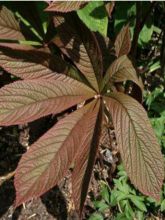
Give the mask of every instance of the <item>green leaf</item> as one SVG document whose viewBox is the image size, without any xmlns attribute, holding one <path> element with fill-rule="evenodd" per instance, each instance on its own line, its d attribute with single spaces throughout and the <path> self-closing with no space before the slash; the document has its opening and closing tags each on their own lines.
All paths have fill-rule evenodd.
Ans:
<svg viewBox="0 0 165 220">
<path fill-rule="evenodd" d="M 121 29 L 122 27 L 128 23 L 129 23 L 131 35 L 131 38 L 133 38 L 134 31 L 136 20 L 136 2 L 118 2 L 116 3 L 115 12 L 115 32 L 118 33 Z M 152 18 L 152 16 L 148 16 L 148 18 L 144 25 L 144 26 L 141 31 L 139 36 L 138 43 L 141 47 L 142 46 L 147 43 L 151 38 L 154 28 Z M 141 11 L 142 13 L 141 18 L 143 19 L 147 12 L 148 8 L 149 8 L 151 3 L 149 2 L 142 2 L 141 5 Z"/>
<path fill-rule="evenodd" d="M 150 119 L 153 127 L 155 131 L 156 136 L 158 137 L 161 142 L 161 139 L 163 136 L 165 129 L 165 117 L 163 116 L 159 118 L 154 118 Z"/>
<path fill-rule="evenodd" d="M 136 207 L 142 211 L 147 212 L 147 210 L 142 198 L 137 196 L 131 195 L 129 197 Z"/>
<path fill-rule="evenodd" d="M 128 198 L 128 194 L 125 193 L 121 191 L 117 190 L 115 190 L 115 194 L 114 192 L 116 198 L 115 198 L 117 202 L 124 200 L 122 199 L 127 199 Z"/>
<path fill-rule="evenodd" d="M 118 200 L 117 202 L 116 191 L 118 190 L 112 190 L 110 199 L 110 203 L 112 207 L 116 205 L 117 205 Z"/>
<path fill-rule="evenodd" d="M 98 213 L 93 213 L 95 214 L 92 214 L 88 220 L 104 220 L 103 216 L 102 215 Z"/>
<path fill-rule="evenodd" d="M 141 105 L 135 100 L 127 95 L 122 93 L 116 92 L 114 93 L 110 93 L 108 97 L 105 98 L 106 104 L 112 118 L 113 124 L 115 129 L 116 137 L 121 156 L 127 173 L 130 179 L 134 186 L 140 190 L 143 194 L 151 196 L 157 200 L 160 200 L 160 193 L 164 177 L 164 161 L 161 152 L 160 147 L 153 131 L 149 120 L 145 111 Z"/>
<path fill-rule="evenodd" d="M 125 24 L 126 25 L 129 21 L 130 33 L 131 31 L 131 36 L 133 36 L 133 32 L 135 25 L 136 6 L 136 3 L 134 2 L 128 2 L 124 1 L 126 2 L 116 2 L 115 7 L 115 15 L 114 13 L 115 21 L 114 25 L 115 29 L 115 33 L 119 33 L 119 32 Z"/>
<path fill-rule="evenodd" d="M 126 215 L 123 213 L 118 213 L 115 219 L 116 220 L 126 220 Z"/>
<path fill-rule="evenodd" d="M 165 199 L 164 199 L 161 204 L 161 212 L 165 211 Z"/>
<path fill-rule="evenodd" d="M 144 216 L 143 212 L 139 211 L 136 212 L 137 220 L 144 220 Z"/>
<path fill-rule="evenodd" d="M 128 220 L 132 220 L 134 217 L 134 213 L 132 209 L 128 200 L 124 200 L 120 202 L 120 204 L 122 208 L 122 211 L 124 208 L 124 214 L 126 215 L 126 219 Z"/>
<path fill-rule="evenodd" d="M 145 24 L 140 33 L 138 42 L 140 45 L 147 44 L 151 39 L 153 32 L 153 25 L 152 24 L 147 22 L 147 24 Z"/>
<path fill-rule="evenodd" d="M 95 32 L 97 31 L 103 35 L 106 36 L 107 34 L 108 20 L 108 16 L 105 8 L 104 3 L 103 1 L 92 1 L 94 2 L 89 2 L 84 8 L 77 11 L 77 13 L 81 20 L 86 24 L 88 28 Z"/>
<path fill-rule="evenodd" d="M 108 208 L 109 208 L 109 205 L 106 204 L 105 201 L 101 200 L 102 201 L 95 201 L 93 202 L 96 209 L 98 209 L 98 211 L 103 212 Z"/>
<path fill-rule="evenodd" d="M 151 73 L 161 68 L 160 60 L 156 60 L 158 61 L 152 62 L 149 66 L 149 73 Z"/>
<path fill-rule="evenodd" d="M 148 16 L 142 29 L 139 36 L 138 42 L 140 46 L 143 46 L 148 43 L 151 39 L 153 32 L 154 28 L 153 23 L 154 23 L 152 14 L 149 15 L 151 16 Z M 148 12 L 148 8 L 151 7 L 151 2 L 149 2 L 145 1 L 147 2 L 142 2 L 141 6 L 142 18 L 143 20 L 144 18 Z"/>
<path fill-rule="evenodd" d="M 126 194 L 129 194 L 129 186 L 125 183 L 127 182 L 117 179 L 119 180 L 114 180 L 115 185 L 119 191 L 120 191 Z"/>
<path fill-rule="evenodd" d="M 101 192 L 100 193 L 103 199 L 109 204 L 110 202 L 110 190 L 107 184 L 103 182 L 101 184 Z"/>
</svg>

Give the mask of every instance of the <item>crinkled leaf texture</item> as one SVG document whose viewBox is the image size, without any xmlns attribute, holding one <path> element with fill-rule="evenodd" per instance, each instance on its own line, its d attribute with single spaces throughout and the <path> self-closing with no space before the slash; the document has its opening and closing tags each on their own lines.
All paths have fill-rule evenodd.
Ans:
<svg viewBox="0 0 165 220">
<path fill-rule="evenodd" d="M 69 12 L 77 10 L 80 8 L 81 8 L 86 4 L 85 1 L 55 1 L 51 3 L 50 4 L 46 9 L 46 11 L 59 12 Z"/>
<path fill-rule="evenodd" d="M 72 175 L 72 187 L 74 203 L 77 211 L 78 211 L 79 215 L 81 216 L 84 204 L 88 190 L 92 173 L 93 168 L 97 154 L 98 150 L 100 136 L 101 132 L 102 118 L 102 105 L 101 103 L 100 108 L 98 114 L 97 121 L 95 117 L 91 118 L 88 128 L 86 132 L 86 137 L 82 146 L 78 152 L 76 158 Z M 94 122 L 95 124 L 95 129 L 93 126 Z M 101 101 L 98 101 L 98 105 L 99 103 Z"/>
<path fill-rule="evenodd" d="M 4 39 L 17 40 L 23 40 L 25 39 L 22 33 L 21 33 L 18 21 L 16 20 L 13 13 L 8 9 L 4 6 L 1 6 L 0 9 L 0 39 Z"/>
<path fill-rule="evenodd" d="M 36 49 L 30 46 L 25 47 L 18 44 L 4 44 L 0 48 L 0 67 L 17 77 L 23 79 L 7 85 L 0 89 L 0 125 L 4 126 L 27 123 L 47 115 L 59 113 L 82 102 L 86 104 L 80 108 L 59 121 L 35 143 L 30 148 L 23 156 L 20 161 L 17 169 L 15 178 L 16 196 L 16 206 L 31 199 L 39 196 L 57 184 L 65 175 L 70 166 L 74 164 L 72 176 L 73 196 L 76 208 L 81 216 L 82 211 L 88 188 L 93 167 L 97 153 L 99 140 L 101 131 L 102 112 L 103 108 L 100 96 L 100 92 L 102 84 L 103 70 L 103 62 L 108 61 L 110 56 L 103 55 L 105 61 L 102 61 L 102 55 L 95 34 L 90 32 L 88 28 L 81 22 L 75 12 L 65 14 L 60 12 L 53 17 L 53 21 L 58 33 L 53 40 L 52 40 L 71 61 L 74 65 L 70 72 L 67 65 L 64 60 L 59 62 L 57 58 L 52 64 L 54 57 L 48 49 Z M 145 111 L 140 104 L 130 97 L 121 93 L 110 93 L 108 97 L 103 97 L 111 115 L 116 132 L 116 136 L 125 168 L 132 182 L 140 191 L 159 200 L 159 192 L 162 185 L 164 174 L 164 166 L 162 156 Z M 109 68 L 103 80 L 105 88 L 110 81 L 116 83 L 130 80 L 137 84 L 141 89 L 141 84 L 129 59 L 124 55 L 128 53 L 130 49 L 130 39 L 128 25 L 119 33 L 115 43 L 116 56 L 119 57 Z M 18 24 L 14 17 L 6 8 L 2 7 L 0 13 L 0 38 L 2 38 L 19 40 L 23 38 Z M 67 11 L 73 10 L 69 1 L 66 3 L 70 8 L 57 9 Z M 103 51 L 108 51 L 109 45 L 106 40 Z M 64 66 L 63 70 L 56 71 L 58 62 L 60 66 Z M 64 73 L 76 78 L 77 80 L 71 78 L 63 74 L 57 73 Z M 50 5 L 57 4 L 59 5 L 64 3 L 55 2 Z M 104 67 L 104 73 L 107 69 L 107 63 Z M 71 4 L 78 4 L 80 7 L 80 2 L 75 2 Z M 76 80 L 87 82 L 85 84 Z M 81 74 L 76 76 L 77 72 Z M 6 16 L 2 16 L 4 12 Z"/>
<path fill-rule="evenodd" d="M 125 54 L 114 61 L 110 66 L 107 71 L 103 81 L 104 81 L 104 85 L 105 85 L 110 81 L 114 83 L 123 82 L 129 80 L 135 83 L 136 84 L 143 90 L 143 84 L 140 78 L 138 78 L 136 71 L 128 57 Z"/>
<path fill-rule="evenodd" d="M 86 78 L 92 87 L 97 91 L 99 90 L 99 86 L 98 85 L 100 82 L 101 77 L 103 69 L 102 64 L 102 57 L 100 49 L 97 41 L 95 35 L 88 30 L 81 22 L 78 18 L 76 14 L 72 13 L 73 14 L 65 14 L 54 16 L 54 22 L 56 29 L 57 27 L 58 35 L 53 40 L 53 41 L 62 51 L 62 52 L 68 56 Z"/>
<path fill-rule="evenodd" d="M 122 93 L 110 93 L 109 97 L 105 97 L 106 104 L 111 115 L 115 131 L 117 141 L 123 162 L 128 175 L 131 181 L 143 194 L 151 196 L 157 200 L 161 199 L 160 198 L 160 190 L 163 182 L 164 176 L 164 163 L 160 148 L 153 131 L 146 113 L 142 106 L 138 102 L 132 98 Z"/>
<path fill-rule="evenodd" d="M 73 78 L 79 81 L 83 81 L 83 77 L 82 73 L 81 76 L 78 71 L 58 56 L 54 55 L 51 54 L 48 48 L 40 49 L 30 48 L 26 46 L 19 47 L 14 48 L 11 44 L 7 46 L 0 46 L 0 66 L 5 70 L 13 75 L 18 77 L 22 79 L 36 79 L 40 78 L 45 79 L 56 79 L 57 77 L 55 73 L 62 73 L 72 77 Z"/>
<path fill-rule="evenodd" d="M 54 73 L 49 67 L 50 67 L 49 63 L 51 59 L 51 57 L 50 53 L 41 51 L 36 49 L 31 49 L 30 51 L 28 47 L 24 47 L 21 49 L 15 49 L 8 47 L 0 47 L 0 66 L 5 70 L 13 75 L 14 75 L 22 79 L 34 79 L 41 78 L 46 79 L 56 77 Z"/>
<path fill-rule="evenodd" d="M 24 154 L 19 163 L 16 173 L 15 177 L 16 197 L 16 206 L 18 206 L 22 203 L 30 199 L 37 197 L 41 195 L 60 182 L 60 181 L 66 173 L 73 161 L 77 161 L 77 152 L 79 156 L 81 149 L 89 149 L 94 133 L 100 104 L 98 100 L 93 100 L 92 102 L 72 113 L 68 116 L 61 120 L 35 143 L 31 146 L 29 150 Z"/>
<path fill-rule="evenodd" d="M 56 74 L 56 79 L 51 79 L 47 80 L 39 79 L 18 81 L 5 86 L 0 90 L 0 125 L 7 125 L 20 124 L 32 121 L 36 119 L 53 113 L 56 114 L 68 108 L 86 100 L 94 96 L 94 91 L 85 85 L 73 79 L 61 74 Z"/>
<path fill-rule="evenodd" d="M 119 57 L 123 55 L 127 55 L 130 51 L 131 47 L 131 40 L 129 28 L 129 25 L 127 25 L 123 27 L 117 36 L 115 42 L 115 53 L 116 57 Z"/>
</svg>

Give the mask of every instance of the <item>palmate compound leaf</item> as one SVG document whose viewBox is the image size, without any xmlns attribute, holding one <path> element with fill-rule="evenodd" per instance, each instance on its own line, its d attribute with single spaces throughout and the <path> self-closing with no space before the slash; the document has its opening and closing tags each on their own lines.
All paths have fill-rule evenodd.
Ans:
<svg viewBox="0 0 165 220">
<path fill-rule="evenodd" d="M 94 96 L 95 92 L 91 89 L 83 84 L 71 78 L 64 76 L 66 75 L 57 74 L 55 79 L 51 79 L 47 80 L 39 79 L 19 81 L 13 83 L 5 86 L 0 90 L 0 125 L 9 125 L 20 124 L 24 123 L 29 122 L 52 113 L 56 114 L 68 108 L 86 100 Z"/>
<path fill-rule="evenodd" d="M 111 93 L 108 97 L 104 97 L 104 99 L 111 115 L 115 131 L 117 142 L 125 168 L 129 177 L 131 181 L 142 193 L 146 195 L 151 196 L 157 200 L 161 199 L 160 198 L 160 192 L 164 177 L 164 163 L 160 148 L 153 131 L 146 113 L 142 106 L 135 100 L 133 98 L 121 93 L 115 92 L 117 93 Z"/>
<path fill-rule="evenodd" d="M 47 7 L 45 11 L 58 12 L 69 12 L 77 10 L 83 7 L 86 3 L 85 1 L 55 1 L 51 3 L 50 3 L 48 7 Z"/>
<path fill-rule="evenodd" d="M 76 209 L 78 212 L 80 217 L 81 215 L 83 210 L 84 204 L 88 190 L 92 173 L 93 168 L 97 154 L 98 150 L 100 136 L 101 132 L 102 120 L 102 103 L 101 103 L 97 119 L 96 121 L 94 116 L 91 120 L 89 124 L 86 137 L 83 142 L 85 142 L 84 143 L 78 152 L 75 161 L 72 176 L 72 184 L 73 198 Z M 91 123 L 95 123 L 95 128 L 94 130 L 89 127 L 91 127 Z"/>
<path fill-rule="evenodd" d="M 143 84 L 140 77 L 139 79 L 136 72 L 136 71 L 128 57 L 125 55 L 124 55 L 120 57 L 113 62 L 108 69 L 103 80 L 103 87 L 110 81 L 113 83 L 123 82 L 129 80 L 133 82 L 138 85 L 141 89 L 142 91 L 143 89 Z"/>
<path fill-rule="evenodd" d="M 92 87 L 97 91 L 99 90 L 98 83 L 100 83 L 101 78 L 103 70 L 102 63 L 102 57 L 100 49 L 97 41 L 95 35 L 91 32 L 89 30 L 78 18 L 76 14 L 73 13 L 69 14 L 58 14 L 54 16 L 54 22 L 55 26 L 57 29 L 58 35 L 52 40 L 62 51 L 62 52 L 68 56 L 86 78 Z"/>
<path fill-rule="evenodd" d="M 68 116 L 61 120 L 35 143 L 31 146 L 29 150 L 25 153 L 21 159 L 17 168 L 15 177 L 16 197 L 16 206 L 18 206 L 22 203 L 30 199 L 35 198 L 41 195 L 60 182 L 65 175 L 74 160 L 75 160 L 76 153 L 86 146 L 88 148 L 87 143 L 90 143 L 93 136 L 94 131 L 99 110 L 99 101 L 93 100 L 92 102 L 72 113 Z"/>
<path fill-rule="evenodd" d="M 22 33 L 21 32 L 18 21 L 15 18 L 13 13 L 4 6 L 0 6 L 0 39 L 18 40 L 23 40 L 25 39 Z"/>
<path fill-rule="evenodd" d="M 129 25 L 127 25 L 123 27 L 117 36 L 115 42 L 114 46 L 115 52 L 116 57 L 119 57 L 123 55 L 127 55 L 130 51 L 131 47 L 131 38 L 129 29 Z"/>
</svg>

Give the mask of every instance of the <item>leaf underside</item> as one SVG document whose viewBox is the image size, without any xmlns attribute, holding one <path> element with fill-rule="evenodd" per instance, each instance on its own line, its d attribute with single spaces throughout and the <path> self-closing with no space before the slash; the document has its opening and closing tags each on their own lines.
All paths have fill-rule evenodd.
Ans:
<svg viewBox="0 0 165 220">
<path fill-rule="evenodd" d="M 18 40 L 23 40 L 25 39 L 22 33 L 21 32 L 18 21 L 15 18 L 13 13 L 4 6 L 1 6 L 0 9 L 0 39 Z"/>
<path fill-rule="evenodd" d="M 99 109 L 99 106 L 96 100 L 92 101 L 92 102 L 72 113 L 68 116 L 61 120 L 51 129 L 36 142 L 30 148 L 23 156 L 20 161 L 16 172 L 15 179 L 14 183 L 16 188 L 16 206 L 18 206 L 24 202 L 30 199 L 35 198 L 41 195 L 60 182 L 60 181 L 66 173 L 71 164 L 73 160 L 75 160 L 76 153 L 86 146 L 86 141 L 89 142 L 91 141 Z"/>
<path fill-rule="evenodd" d="M 115 45 L 115 53 L 116 57 L 119 57 L 123 55 L 127 55 L 130 51 L 131 47 L 131 40 L 129 28 L 129 25 L 127 25 L 123 27 L 117 36 L 115 42 L 114 47 Z"/>
<path fill-rule="evenodd" d="M 34 120 L 52 113 L 56 114 L 68 108 L 84 101 L 94 96 L 94 92 L 90 88 L 79 82 L 75 80 L 60 74 L 56 74 L 56 79 L 45 80 L 39 79 L 19 81 L 13 83 L 5 86 L 0 90 L 0 125 L 9 125 L 20 124 L 30 122 Z"/>
<path fill-rule="evenodd" d="M 75 160 L 74 167 L 72 175 L 72 187 L 74 203 L 77 211 L 78 211 L 80 216 L 81 216 L 89 186 L 93 168 L 95 161 L 98 149 L 101 128 L 102 114 L 102 105 L 100 105 L 100 109 L 99 109 L 99 105 L 100 101 L 99 100 L 96 107 L 100 110 L 99 111 L 97 119 L 97 121 L 95 115 L 94 117 L 90 119 L 90 122 L 86 131 L 86 138 L 84 139 L 84 143 L 78 152 Z"/>
<path fill-rule="evenodd" d="M 129 80 L 135 83 L 136 84 L 143 90 L 143 86 L 142 82 L 140 78 L 138 78 L 136 71 L 128 57 L 125 55 L 124 55 L 120 57 L 113 62 L 108 69 L 104 78 L 104 84 L 105 84 L 109 81 L 113 82 L 114 83 L 123 82 Z"/>
<path fill-rule="evenodd" d="M 161 199 L 160 198 L 160 192 L 164 177 L 164 165 L 163 158 L 161 153 L 160 148 L 153 131 L 146 113 L 142 106 L 138 102 L 132 98 L 124 94 L 120 93 L 111 93 L 109 97 L 105 97 L 106 104 L 108 108 L 111 115 L 115 130 L 116 137 L 117 141 L 123 162 L 128 175 L 131 181 L 143 194 L 151 196 L 157 200 Z"/>
<path fill-rule="evenodd" d="M 86 4 L 85 1 L 58 1 L 54 2 L 50 3 L 50 4 L 46 9 L 45 11 L 60 12 L 69 12 L 77 10 L 82 7 Z"/>
<path fill-rule="evenodd" d="M 31 50 L 30 51 L 28 47 L 24 47 L 24 49 L 18 50 L 6 47 L 0 47 L 0 66 L 5 70 L 13 75 L 14 75 L 22 79 L 34 79 L 41 78 L 45 79 L 52 78 L 56 78 L 55 74 L 54 73 L 49 67 L 49 63 L 51 59 L 51 58 L 49 53 L 40 51 L 36 49 Z"/>
<path fill-rule="evenodd" d="M 78 18 L 76 14 L 72 13 L 74 14 L 66 14 L 58 15 L 54 16 L 54 22 L 56 29 L 57 27 L 58 36 L 56 36 L 53 40 L 53 41 L 62 51 L 62 52 L 68 56 L 86 78 L 89 82 L 92 87 L 97 91 L 99 90 L 98 86 L 98 82 L 100 82 L 100 80 L 102 73 L 103 69 L 102 64 L 102 58 L 100 49 L 97 41 L 95 35 L 86 28 L 81 22 Z"/>
</svg>

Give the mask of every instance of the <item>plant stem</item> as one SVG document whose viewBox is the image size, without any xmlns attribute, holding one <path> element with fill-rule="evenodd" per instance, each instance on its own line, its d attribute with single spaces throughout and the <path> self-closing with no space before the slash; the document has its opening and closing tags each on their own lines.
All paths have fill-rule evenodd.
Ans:
<svg viewBox="0 0 165 220">
<path fill-rule="evenodd" d="M 15 175 L 15 171 L 13 171 L 4 176 L 0 176 L 0 186 L 6 181 L 10 179 Z"/>
</svg>

